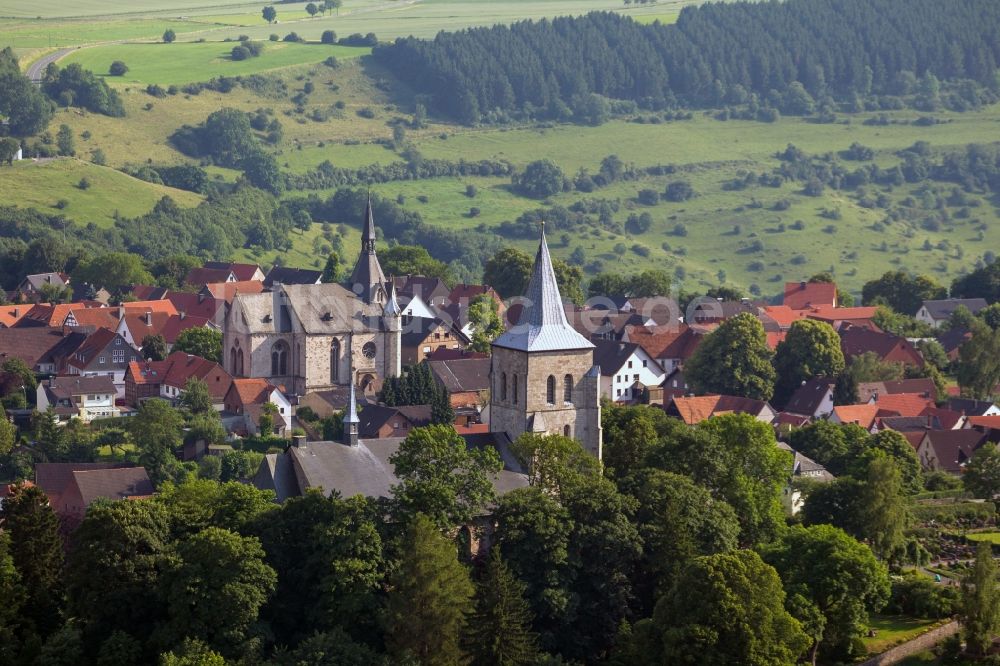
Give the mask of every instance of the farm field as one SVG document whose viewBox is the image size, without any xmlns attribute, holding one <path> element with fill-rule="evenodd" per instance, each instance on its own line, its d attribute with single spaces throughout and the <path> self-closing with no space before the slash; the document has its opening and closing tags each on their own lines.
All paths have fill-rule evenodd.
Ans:
<svg viewBox="0 0 1000 666">
<path fill-rule="evenodd" d="M 188 21 L 139 18 L 127 20 L 108 20 L 96 21 L 87 19 L 73 20 L 46 20 L 0 19 L 0 45 L 8 45 L 17 48 L 63 47 L 115 40 L 159 40 L 166 29 L 172 29 L 179 35 L 188 32 L 204 30 L 206 26 Z"/>
<path fill-rule="evenodd" d="M 96 73 L 105 74 L 113 61 L 124 61 L 130 69 L 124 77 L 115 77 L 115 82 L 121 84 L 137 83 L 144 84 L 177 85 L 208 80 L 217 76 L 235 76 L 264 72 L 296 65 L 320 62 L 331 56 L 341 59 L 349 59 L 370 53 L 370 49 L 344 46 L 279 42 L 268 42 L 260 57 L 234 62 L 229 54 L 235 44 L 223 42 L 147 44 L 120 44 L 92 47 L 73 52 L 60 61 L 62 65 L 76 63 Z"/>
<path fill-rule="evenodd" d="M 162 196 L 171 196 L 178 205 L 189 207 L 199 204 L 203 197 L 196 194 L 142 181 L 115 170 L 75 159 L 59 159 L 43 163 L 21 162 L 14 166 L 0 169 L 0 205 L 15 205 L 23 207 L 32 207 L 49 214 L 61 214 L 81 225 L 94 224 L 100 227 L 110 227 L 116 212 L 124 216 L 135 216 L 148 212 Z M 80 181 L 85 177 L 91 185 L 85 190 L 79 187 Z M 62 209 L 56 207 L 60 200 L 66 201 Z"/>
</svg>

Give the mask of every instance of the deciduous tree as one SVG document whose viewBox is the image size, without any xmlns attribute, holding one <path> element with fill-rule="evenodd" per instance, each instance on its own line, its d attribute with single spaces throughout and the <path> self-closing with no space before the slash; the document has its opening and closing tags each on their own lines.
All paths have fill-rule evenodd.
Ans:
<svg viewBox="0 0 1000 666">
<path fill-rule="evenodd" d="M 772 353 L 767 344 L 766 335 L 759 319 L 748 313 L 742 313 L 722 323 L 714 332 L 705 336 L 685 366 L 685 375 L 692 389 L 697 393 L 716 393 L 742 396 L 766 401 L 770 399 L 774 390 L 775 373 L 772 363 Z"/>
<path fill-rule="evenodd" d="M 837 332 L 828 323 L 807 319 L 794 321 L 785 339 L 778 344 L 775 352 L 774 363 L 777 379 L 774 398 L 778 405 L 785 405 L 798 387 L 804 382 L 820 376 L 835 377 L 844 371 L 845 363 Z"/>
<path fill-rule="evenodd" d="M 173 348 L 174 351 L 179 351 L 221 363 L 222 347 L 222 334 L 220 330 L 204 327 L 195 327 L 184 330 L 178 335 Z"/>
<path fill-rule="evenodd" d="M 997 567 L 994 559 L 991 545 L 987 542 L 978 542 L 975 561 L 972 569 L 962 581 L 962 601 L 959 612 L 959 618 L 962 625 L 968 651 L 976 656 L 985 656 L 993 645 L 994 637 L 1000 627 L 1000 591 L 997 586 Z"/>
</svg>

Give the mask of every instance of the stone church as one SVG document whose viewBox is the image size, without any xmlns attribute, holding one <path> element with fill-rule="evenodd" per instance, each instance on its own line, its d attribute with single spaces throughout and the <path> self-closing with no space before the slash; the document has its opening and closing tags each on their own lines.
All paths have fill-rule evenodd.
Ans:
<svg viewBox="0 0 1000 666">
<path fill-rule="evenodd" d="M 350 278 L 346 284 L 273 285 L 270 293 L 236 295 L 226 318 L 223 337 L 224 367 L 235 377 L 265 378 L 277 385 L 283 385 L 287 393 L 302 395 L 310 392 L 355 384 L 368 395 L 375 394 L 385 377 L 399 376 L 401 359 L 401 311 L 390 282 L 386 280 L 376 255 L 376 236 L 371 204 L 369 200 L 363 223 L 361 252 Z"/>
<path fill-rule="evenodd" d="M 493 342 L 490 375 L 490 432 L 507 434 L 512 440 L 524 433 L 559 434 L 575 438 L 599 460 L 602 456 L 602 434 L 600 422 L 600 369 L 593 362 L 594 345 L 568 323 L 556 280 L 543 229 L 531 276 L 518 322 Z"/>
</svg>

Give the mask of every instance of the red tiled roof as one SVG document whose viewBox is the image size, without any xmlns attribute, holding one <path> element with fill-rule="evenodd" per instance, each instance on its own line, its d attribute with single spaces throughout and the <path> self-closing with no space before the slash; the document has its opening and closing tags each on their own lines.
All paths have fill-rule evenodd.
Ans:
<svg viewBox="0 0 1000 666">
<path fill-rule="evenodd" d="M 689 425 L 694 425 L 715 415 L 731 413 L 748 413 L 756 415 L 767 405 L 762 401 L 737 396 L 721 395 L 698 396 L 673 397 L 672 404 L 683 421 Z"/>
<path fill-rule="evenodd" d="M 185 278 L 185 282 L 190 285 L 199 286 L 211 283 L 216 283 L 225 282 L 230 277 L 231 271 L 227 268 L 211 268 L 199 267 L 190 270 Z"/>
<path fill-rule="evenodd" d="M 78 308 L 72 310 L 67 316 L 71 314 L 76 323 L 77 327 L 94 329 L 101 328 L 115 330 L 119 322 L 119 308 Z"/>
<path fill-rule="evenodd" d="M 257 264 L 209 261 L 205 263 L 204 268 L 209 269 L 221 269 L 228 270 L 232 272 L 237 281 L 242 281 L 251 280 L 258 271 L 263 272 Z"/>
<path fill-rule="evenodd" d="M 831 306 L 823 306 L 809 309 L 807 314 L 807 318 L 822 320 L 831 322 L 836 321 L 868 320 L 874 317 L 878 309 L 877 307 L 855 307 L 835 308 Z"/>
<path fill-rule="evenodd" d="M 127 316 L 135 313 L 135 311 L 159 313 L 164 313 L 172 315 L 177 314 L 177 310 L 172 302 L 168 300 L 150 300 L 146 301 L 142 301 L 126 302 L 122 304 Z"/>
<path fill-rule="evenodd" d="M 783 329 L 789 328 L 794 322 L 807 317 L 809 311 L 800 309 L 796 310 L 791 308 L 786 305 L 777 305 L 773 306 L 768 306 L 764 307 L 764 314 L 771 318 Z"/>
<path fill-rule="evenodd" d="M 262 293 L 264 289 L 264 283 L 257 281 L 238 281 L 232 282 L 205 283 L 205 290 L 214 298 L 224 301 L 230 305 L 237 294 L 255 294 Z"/>
<path fill-rule="evenodd" d="M 685 360 L 691 356 L 703 337 L 700 330 L 682 323 L 647 327 L 635 325 L 625 326 L 625 334 L 628 340 L 637 344 L 652 357 L 657 360 L 670 359 L 678 359 Z"/>
<path fill-rule="evenodd" d="M 1000 429 L 1000 415 L 993 415 L 989 416 L 968 416 L 967 421 L 970 425 L 984 427 L 994 429 Z"/>
<path fill-rule="evenodd" d="M 140 345 L 143 339 L 148 335 L 153 335 L 162 334 L 163 329 L 171 318 L 171 314 L 164 312 L 157 312 L 143 311 L 134 309 L 132 310 L 127 310 L 123 319 L 136 345 Z"/>
<path fill-rule="evenodd" d="M 260 402 L 264 402 L 267 396 L 275 388 L 268 380 L 260 378 L 234 378 L 232 381 L 232 387 L 235 391 L 242 405 L 246 406 Z"/>
<path fill-rule="evenodd" d="M 210 295 L 202 293 L 180 292 L 170 292 L 165 298 L 173 303 L 178 313 L 185 313 L 189 316 L 198 316 L 213 320 L 219 313 L 221 301 Z"/>
<path fill-rule="evenodd" d="M 784 340 L 787 335 L 783 330 L 782 332 L 766 332 L 766 341 L 768 346 L 771 350 L 775 350 L 780 342 Z"/>
<path fill-rule="evenodd" d="M 0 328 L 10 328 L 28 313 L 29 306 L 25 305 L 12 305 L 10 306 L 0 306 Z"/>
<path fill-rule="evenodd" d="M 919 415 L 924 416 L 929 416 L 937 418 L 943 429 L 954 429 L 959 422 L 964 418 L 964 413 L 944 408 L 932 407 L 928 407 Z M 1000 421 L 997 421 L 998 426 L 1000 426 Z"/>
<path fill-rule="evenodd" d="M 899 393 L 901 394 L 880 395 L 874 405 L 881 411 L 892 411 L 897 412 L 899 416 L 920 416 L 926 409 L 935 407 L 934 401 L 921 394 L 913 394 Z"/>
<path fill-rule="evenodd" d="M 94 359 L 97 356 L 106 349 L 117 336 L 117 333 L 111 330 L 101 328 L 88 335 L 84 341 L 67 359 L 67 365 L 82 369 L 86 368 Z"/>
<path fill-rule="evenodd" d="M 866 429 L 871 428 L 879 411 L 879 407 L 873 404 L 862 404 L 860 405 L 847 405 L 835 406 L 833 412 L 841 423 L 855 423 Z"/>
<path fill-rule="evenodd" d="M 832 307 L 836 304 L 837 288 L 835 284 L 822 282 L 790 282 L 785 284 L 783 304 L 795 310 L 801 310 L 809 307 L 828 306 Z"/>
</svg>

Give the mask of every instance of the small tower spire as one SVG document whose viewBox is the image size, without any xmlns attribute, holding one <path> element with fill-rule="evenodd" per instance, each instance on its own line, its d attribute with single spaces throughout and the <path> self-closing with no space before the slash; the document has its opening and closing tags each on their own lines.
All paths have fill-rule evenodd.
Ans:
<svg viewBox="0 0 1000 666">
<path fill-rule="evenodd" d="M 374 254 L 375 250 L 376 233 L 375 229 L 370 188 L 367 194 L 367 200 L 363 223 L 362 236 L 362 253 L 369 253 Z"/>
<path fill-rule="evenodd" d="M 355 266 L 352 272 L 348 286 L 367 303 L 375 302 L 377 293 L 384 297 L 383 285 L 385 277 L 378 260 L 375 249 L 376 235 L 370 189 L 362 223 L 361 251 Z"/>
<path fill-rule="evenodd" d="M 355 380 L 352 361 L 349 370 L 349 377 L 350 389 L 349 400 L 347 408 L 347 413 L 343 421 L 343 432 L 344 444 L 351 446 L 357 446 L 359 442 L 359 419 L 356 407 Z"/>
</svg>

